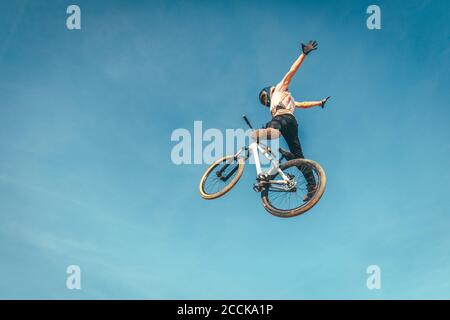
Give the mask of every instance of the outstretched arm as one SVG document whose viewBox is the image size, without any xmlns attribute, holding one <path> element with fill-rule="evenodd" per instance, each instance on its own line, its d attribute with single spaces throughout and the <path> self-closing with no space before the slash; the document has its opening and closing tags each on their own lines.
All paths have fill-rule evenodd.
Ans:
<svg viewBox="0 0 450 320">
<path fill-rule="evenodd" d="M 292 79 L 300 67 L 306 57 L 307 54 L 312 51 L 317 49 L 317 42 L 315 41 L 310 41 L 307 45 L 303 44 L 302 45 L 302 53 L 296 60 L 293 64 L 288 72 L 283 78 L 280 83 L 283 87 L 287 90 Z"/>
<path fill-rule="evenodd" d="M 298 108 L 303 108 L 305 109 L 318 106 L 322 106 L 322 101 L 304 101 L 302 102 L 295 102 L 295 106 Z"/>
<path fill-rule="evenodd" d="M 321 106 L 323 108 L 330 97 L 330 96 L 328 97 L 318 101 L 311 101 L 295 102 L 295 106 L 298 108 L 303 108 L 305 109 L 317 106 Z"/>
<path fill-rule="evenodd" d="M 293 64 L 290 69 L 283 78 L 280 83 L 281 83 L 282 86 L 287 89 L 292 79 L 300 67 L 306 56 L 303 52 L 296 60 Z"/>
</svg>

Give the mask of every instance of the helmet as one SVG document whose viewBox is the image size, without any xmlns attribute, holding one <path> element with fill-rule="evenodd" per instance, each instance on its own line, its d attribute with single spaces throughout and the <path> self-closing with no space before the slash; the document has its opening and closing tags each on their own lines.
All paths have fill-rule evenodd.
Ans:
<svg viewBox="0 0 450 320">
<path fill-rule="evenodd" d="M 271 86 L 269 86 L 262 89 L 259 94 L 259 99 L 261 103 L 262 104 L 268 107 L 270 107 L 270 98 Z M 265 99 L 262 97 L 266 97 Z"/>
</svg>

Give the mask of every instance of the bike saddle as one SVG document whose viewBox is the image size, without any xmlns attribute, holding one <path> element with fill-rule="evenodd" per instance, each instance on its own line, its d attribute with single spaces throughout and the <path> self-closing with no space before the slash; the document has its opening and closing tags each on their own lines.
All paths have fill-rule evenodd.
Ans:
<svg viewBox="0 0 450 320">
<path fill-rule="evenodd" d="M 252 139 L 257 140 L 272 140 L 277 139 L 279 138 L 281 134 L 279 130 L 272 128 L 267 128 L 263 129 L 258 129 L 252 132 L 251 137 Z"/>
<path fill-rule="evenodd" d="M 279 148 L 279 152 L 282 156 L 283 157 L 287 160 L 291 160 L 295 158 L 294 154 L 293 154 L 290 152 L 281 148 Z"/>
</svg>

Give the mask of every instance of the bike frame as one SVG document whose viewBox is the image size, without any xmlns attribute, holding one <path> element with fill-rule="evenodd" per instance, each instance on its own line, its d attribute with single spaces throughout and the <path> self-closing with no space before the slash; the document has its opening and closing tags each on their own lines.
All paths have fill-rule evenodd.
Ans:
<svg viewBox="0 0 450 320">
<path fill-rule="evenodd" d="M 278 172 L 282 178 L 282 180 L 273 180 L 267 181 L 271 184 L 276 184 L 287 185 L 292 180 L 279 168 L 279 162 L 273 155 L 269 147 L 266 145 L 257 141 L 255 141 L 249 145 L 241 148 L 234 156 L 236 158 L 240 157 L 242 152 L 247 151 L 247 155 L 241 158 L 243 158 L 245 162 L 250 156 L 250 152 L 254 157 L 257 177 L 261 176 L 262 174 L 266 174 L 270 176 Z M 268 160 L 270 161 L 271 165 L 270 170 L 263 172 L 261 166 L 260 157 L 260 153 Z"/>
</svg>

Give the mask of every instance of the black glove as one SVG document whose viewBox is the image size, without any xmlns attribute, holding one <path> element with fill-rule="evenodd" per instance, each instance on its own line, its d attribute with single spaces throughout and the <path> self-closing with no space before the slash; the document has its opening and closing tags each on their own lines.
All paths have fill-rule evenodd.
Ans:
<svg viewBox="0 0 450 320">
<path fill-rule="evenodd" d="M 305 55 L 309 55 L 307 54 L 312 51 L 317 49 L 317 45 L 318 45 L 317 41 L 312 41 L 311 39 L 306 45 L 302 43 L 302 50 Z"/>
<path fill-rule="evenodd" d="M 331 97 L 332 96 L 329 96 L 321 100 L 322 104 L 321 107 L 324 108 L 325 104 Z"/>
</svg>

